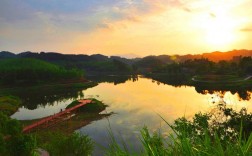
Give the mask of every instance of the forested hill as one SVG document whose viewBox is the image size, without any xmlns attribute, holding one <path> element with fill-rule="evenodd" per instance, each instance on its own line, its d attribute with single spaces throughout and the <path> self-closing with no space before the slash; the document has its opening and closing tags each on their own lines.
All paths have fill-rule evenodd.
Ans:
<svg viewBox="0 0 252 156">
<path fill-rule="evenodd" d="M 209 53 L 205 53 L 196 55 L 187 55 L 181 56 L 181 61 L 184 61 L 190 59 L 195 59 L 206 58 L 211 61 L 216 62 L 218 62 L 222 60 L 226 60 L 226 61 L 230 60 L 234 60 L 239 59 L 239 56 L 252 56 L 252 50 L 249 50 L 244 49 L 240 50 L 234 50 L 226 52 L 221 52 L 217 51 Z"/>
<path fill-rule="evenodd" d="M 211 61 L 217 62 L 221 60 L 231 60 L 239 56 L 252 56 L 252 50 L 249 50 L 244 49 L 240 50 L 234 50 L 226 52 L 221 52 L 217 51 L 209 53 L 198 54 L 192 55 L 193 54 L 181 55 L 166 55 L 152 56 L 148 56 L 141 58 L 130 59 L 124 58 L 117 56 L 112 56 L 110 57 L 100 54 L 89 55 L 81 54 L 76 55 L 72 54 L 64 54 L 53 52 L 39 52 L 41 53 L 33 52 L 22 52 L 18 54 L 15 54 L 11 52 L 5 51 L 0 52 L 0 59 L 7 58 L 34 58 L 43 60 L 51 62 L 58 61 L 99 61 L 118 60 L 127 64 L 132 64 L 139 61 L 143 59 L 153 59 L 153 58 L 163 62 L 174 62 L 172 61 L 182 62 L 189 59 L 195 59 L 206 58 Z"/>
<path fill-rule="evenodd" d="M 14 58 L 10 59 L 4 59 L 0 61 L 0 85 L 5 84 L 3 85 L 30 84 L 34 84 L 60 81 L 79 80 L 83 79 L 84 72 L 80 70 L 76 69 L 66 69 L 61 67 L 41 60 L 29 58 Z"/>
<path fill-rule="evenodd" d="M 90 55 L 80 54 L 76 55 L 70 54 L 64 54 L 52 52 L 42 52 L 38 53 L 34 52 L 24 52 L 17 54 L 12 53 L 7 51 L 0 52 L 0 59 L 11 58 L 33 58 L 42 60 L 56 64 L 70 69 L 73 68 L 84 69 L 88 73 L 98 72 L 100 73 L 104 72 L 105 73 L 128 73 L 136 70 L 137 69 L 146 69 L 153 68 L 172 63 L 177 62 L 183 62 L 187 60 L 199 59 L 204 58 L 208 59 L 210 61 L 217 62 L 221 60 L 227 60 L 225 61 L 234 60 L 239 60 L 241 56 L 252 56 L 252 50 L 232 50 L 234 51 L 222 52 L 218 52 L 206 53 L 193 55 L 187 54 L 189 55 L 166 55 L 152 56 L 148 56 L 141 58 L 130 59 L 124 58 L 117 56 L 111 56 L 109 57 L 104 55 L 98 54 Z"/>
<path fill-rule="evenodd" d="M 77 55 L 69 54 L 64 54 L 52 52 L 42 52 L 38 53 L 34 52 L 24 52 L 17 54 L 12 53 L 7 51 L 3 51 L 1 52 L 0 53 L 0 60 L 6 59 L 9 58 L 30 58 L 42 60 L 62 66 L 68 69 L 76 68 L 80 69 L 84 69 L 87 73 L 97 72 L 102 73 L 102 72 L 109 73 L 127 73 L 132 71 L 132 67 L 130 66 L 138 59 L 129 59 L 123 58 L 116 56 L 112 56 L 110 57 L 99 54 L 90 55 L 81 54 Z"/>
</svg>

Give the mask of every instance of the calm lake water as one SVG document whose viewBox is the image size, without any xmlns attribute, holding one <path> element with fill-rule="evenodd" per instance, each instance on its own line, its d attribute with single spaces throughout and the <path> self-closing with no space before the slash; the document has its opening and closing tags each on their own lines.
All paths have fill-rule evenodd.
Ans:
<svg viewBox="0 0 252 156">
<path fill-rule="evenodd" d="M 88 134 L 97 144 L 95 154 L 96 155 L 104 152 L 100 146 L 108 147 L 109 139 L 108 130 L 111 129 L 116 139 L 120 141 L 123 140 L 127 143 L 129 143 L 129 148 L 132 149 L 139 150 L 140 144 L 140 136 L 139 132 L 145 125 L 152 131 L 160 130 L 166 136 L 170 131 L 168 127 L 159 116 L 160 115 L 169 122 L 172 123 L 176 118 L 184 116 L 190 118 L 199 111 L 204 112 L 208 111 L 215 106 L 216 102 L 224 99 L 227 104 L 236 109 L 243 107 L 245 107 L 251 110 L 252 100 L 240 100 L 237 94 L 225 93 L 223 99 L 221 99 L 219 93 L 207 94 L 204 95 L 197 92 L 194 87 L 185 86 L 175 87 L 167 84 L 163 84 L 144 77 L 139 77 L 132 79 L 129 78 L 117 80 L 107 80 L 103 81 L 99 79 L 99 85 L 79 92 L 72 97 L 67 94 L 68 96 L 57 98 L 51 98 L 50 102 L 46 103 L 45 101 L 41 102 L 37 101 L 37 106 L 32 109 L 28 109 L 25 106 L 20 108 L 12 117 L 20 120 L 35 119 L 51 115 L 58 112 L 63 109 L 76 98 L 85 98 L 94 97 L 102 101 L 109 106 L 103 113 L 107 113 L 114 112 L 114 114 L 108 117 L 98 121 L 95 121 L 88 125 L 77 130 L 75 130 L 83 134 Z M 28 96 L 28 99 L 33 98 Z"/>
</svg>

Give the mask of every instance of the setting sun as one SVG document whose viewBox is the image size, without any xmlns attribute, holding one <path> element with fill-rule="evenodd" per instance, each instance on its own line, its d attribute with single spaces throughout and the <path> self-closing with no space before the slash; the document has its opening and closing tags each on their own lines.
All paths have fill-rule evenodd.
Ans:
<svg viewBox="0 0 252 156">
<path fill-rule="evenodd" d="M 219 18 L 221 19 L 213 19 L 207 22 L 206 25 L 206 34 L 205 38 L 208 44 L 215 46 L 224 46 L 230 44 L 236 40 L 236 38 L 234 30 L 234 25 L 233 21 L 227 19 L 223 19 Z"/>
<path fill-rule="evenodd" d="M 222 8 L 215 7 L 212 9 L 210 9 L 210 12 L 205 14 L 204 15 L 200 14 L 197 22 L 195 23 L 199 24 L 199 27 L 202 31 L 203 39 L 201 42 L 205 42 L 208 46 L 215 46 L 219 48 L 221 48 L 225 47 L 230 48 L 231 44 L 239 39 L 239 37 L 237 31 L 241 25 L 241 21 L 235 17 L 235 16 L 230 13 L 231 12 L 228 8 L 220 7 Z"/>
<path fill-rule="evenodd" d="M 251 49 L 252 29 L 252 11 L 250 7 L 252 2 L 248 0 L 231 0 L 227 1 L 213 0 L 193 0 L 189 1 L 175 0 L 124 0 L 118 1 L 114 0 L 110 0 L 106 3 L 102 1 L 80 1 L 72 0 L 67 8 L 64 3 L 60 4 L 56 2 L 50 3 L 43 1 L 38 2 L 28 1 L 18 1 L 18 6 L 15 1 L 8 1 L 0 2 L 0 23 L 1 21 L 0 32 L 1 36 L 0 43 L 2 50 L 8 50 L 17 52 L 24 51 L 53 51 L 67 53 L 92 54 L 101 53 L 105 55 L 122 55 L 130 53 L 140 56 L 169 54 L 167 55 L 180 54 L 195 54 L 214 51 L 227 51 L 235 49 Z M 10 10 L 16 10 L 12 13 Z"/>
</svg>

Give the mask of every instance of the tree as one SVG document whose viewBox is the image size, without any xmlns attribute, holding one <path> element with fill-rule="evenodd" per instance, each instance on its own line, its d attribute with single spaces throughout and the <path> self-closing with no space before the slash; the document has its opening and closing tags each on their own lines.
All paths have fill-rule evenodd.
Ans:
<svg viewBox="0 0 252 156">
<path fill-rule="evenodd" d="M 1 155 L 26 156 L 34 155 L 37 145 L 36 139 L 35 137 L 31 135 L 27 135 L 22 133 L 22 127 L 20 123 L 17 120 L 13 119 L 10 118 L 1 112 L 0 113 L 0 155 L 3 154 Z"/>
<path fill-rule="evenodd" d="M 60 133 L 53 133 L 49 134 L 50 138 L 50 140 L 48 144 L 46 144 L 44 148 L 48 150 L 50 154 L 50 155 L 55 156 L 86 156 L 91 155 L 91 154 L 93 150 L 93 143 L 89 137 L 85 135 L 82 135 L 78 133 L 75 133 L 68 136 L 59 132 Z"/>
</svg>

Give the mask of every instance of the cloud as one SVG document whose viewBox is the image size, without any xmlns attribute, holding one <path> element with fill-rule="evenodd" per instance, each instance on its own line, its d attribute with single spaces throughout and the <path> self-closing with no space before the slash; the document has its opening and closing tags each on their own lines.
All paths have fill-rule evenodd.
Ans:
<svg viewBox="0 0 252 156">
<path fill-rule="evenodd" d="M 26 4 L 19 0 L 14 1 L 12 0 L 1 0 L 0 3 L 0 18 L 3 19 L 3 20 L 11 23 L 16 21 L 27 20 L 31 19 L 33 16 L 32 11 L 34 10 Z"/>
<path fill-rule="evenodd" d="M 111 0 L 94 0 L 90 1 L 82 0 L 36 0 L 38 1 L 30 0 L 23 1 L 21 0 L 0 0 L 0 19 L 4 19 L 8 23 L 18 25 L 20 21 L 26 21 L 28 26 L 30 24 L 34 25 L 33 22 L 36 22 L 37 25 L 42 25 L 45 23 L 61 28 L 78 30 L 79 31 L 91 31 L 98 28 L 100 29 L 103 28 L 107 29 L 111 24 L 123 21 L 132 22 L 140 22 L 146 17 L 160 13 L 164 11 L 169 7 L 179 7 L 183 4 L 178 0 Z M 48 16 L 45 20 L 44 16 Z M 185 9 L 188 11 L 190 9 Z"/>
<path fill-rule="evenodd" d="M 209 14 L 212 18 L 216 18 L 216 15 L 213 13 L 209 13 Z"/>
<path fill-rule="evenodd" d="M 186 7 L 184 7 L 183 10 L 190 13 L 192 12 L 192 10 Z"/>
<path fill-rule="evenodd" d="M 242 28 L 244 29 L 240 29 L 240 31 L 247 32 L 252 32 L 252 28 Z"/>
</svg>

